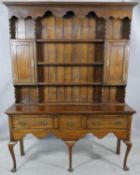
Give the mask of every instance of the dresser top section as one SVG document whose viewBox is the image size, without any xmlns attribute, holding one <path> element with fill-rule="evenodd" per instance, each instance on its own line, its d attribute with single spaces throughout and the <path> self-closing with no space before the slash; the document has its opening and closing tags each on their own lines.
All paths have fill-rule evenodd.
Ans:
<svg viewBox="0 0 140 175">
<path fill-rule="evenodd" d="M 8 6 L 9 12 L 9 18 L 13 17 L 22 18 L 33 17 L 31 18 L 35 19 L 39 17 L 43 17 L 46 13 L 47 11 L 52 12 L 53 15 L 59 17 L 63 17 L 67 12 L 71 11 L 77 16 L 81 18 L 87 15 L 91 12 L 93 12 L 99 17 L 101 17 L 107 19 L 111 17 L 117 18 L 121 18 L 122 19 L 126 17 L 131 18 L 132 16 L 132 8 L 138 3 L 134 2 L 104 2 L 84 1 L 36 1 L 9 1 L 3 1 L 4 4 Z"/>
<path fill-rule="evenodd" d="M 14 115 L 15 114 L 132 114 L 136 112 L 132 109 L 132 108 L 125 104 L 116 104 L 118 105 L 112 104 L 103 104 L 85 105 L 49 105 L 45 104 L 29 105 L 18 105 L 14 104 L 5 112 L 8 114 Z"/>
</svg>

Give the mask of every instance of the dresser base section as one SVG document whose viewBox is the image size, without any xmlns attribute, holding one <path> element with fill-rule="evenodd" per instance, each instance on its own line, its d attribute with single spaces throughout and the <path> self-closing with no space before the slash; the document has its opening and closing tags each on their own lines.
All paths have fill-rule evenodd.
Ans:
<svg viewBox="0 0 140 175">
<path fill-rule="evenodd" d="M 69 166 L 68 171 L 73 171 L 72 164 L 72 153 L 73 147 L 78 140 L 87 134 L 91 133 L 98 138 L 101 138 L 105 136 L 110 133 L 112 133 L 116 136 L 119 141 L 118 143 L 117 141 L 117 151 L 116 151 L 118 154 L 118 149 L 120 149 L 120 141 L 123 140 L 127 147 L 126 151 L 123 165 L 123 169 L 126 171 L 130 169 L 127 166 L 127 161 L 129 153 L 131 149 L 132 144 L 131 143 L 128 139 L 128 132 L 127 130 L 109 129 L 88 130 L 76 131 L 76 130 L 72 132 L 73 131 L 65 130 L 27 130 L 15 130 L 15 128 L 12 132 L 12 135 L 13 141 L 10 142 L 8 146 L 9 146 L 9 150 L 11 154 L 13 162 L 13 167 L 11 171 L 14 172 L 16 171 L 16 160 L 14 150 L 15 143 L 16 144 L 19 140 L 21 152 L 21 155 L 24 155 L 24 150 L 22 150 L 24 146 L 23 145 L 23 138 L 28 134 L 32 134 L 39 139 L 47 137 L 48 134 L 53 134 L 59 138 L 61 138 L 66 144 L 68 148 L 69 156 Z"/>
<path fill-rule="evenodd" d="M 78 140 L 88 134 L 92 134 L 100 139 L 110 134 L 114 134 L 116 138 L 117 136 L 117 141 L 116 154 L 120 154 L 120 144 L 122 140 L 126 145 L 126 151 L 124 159 L 123 168 L 125 171 L 129 170 L 127 166 L 127 161 L 132 145 L 130 139 L 131 128 L 132 112 L 128 111 L 119 112 L 119 113 L 115 112 L 113 107 L 110 111 L 106 112 L 102 112 L 93 111 L 93 113 L 89 112 L 80 113 L 77 112 L 73 113 L 67 112 L 62 111 L 58 113 L 36 113 L 32 110 L 34 112 L 29 111 L 25 115 L 24 111 L 18 113 L 15 111 L 12 113 L 8 114 L 9 118 L 10 130 L 10 137 L 9 150 L 13 161 L 13 165 L 12 172 L 16 172 L 16 160 L 14 151 L 14 147 L 17 142 L 21 143 L 20 144 L 20 150 L 22 157 L 24 154 L 24 149 L 23 140 L 26 135 L 31 134 L 39 139 L 45 138 L 50 134 L 54 135 L 58 138 L 64 141 L 68 148 L 69 156 L 69 166 L 68 171 L 73 171 L 72 164 L 72 153 L 73 147 Z M 126 107 L 122 109 L 127 109 Z M 55 109 L 56 111 L 56 106 Z"/>
</svg>

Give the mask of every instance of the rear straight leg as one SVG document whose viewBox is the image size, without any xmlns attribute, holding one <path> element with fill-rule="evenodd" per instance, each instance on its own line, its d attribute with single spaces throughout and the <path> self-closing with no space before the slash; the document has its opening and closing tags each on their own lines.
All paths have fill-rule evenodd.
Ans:
<svg viewBox="0 0 140 175">
<path fill-rule="evenodd" d="M 24 156 L 25 155 L 24 148 L 24 143 L 22 138 L 20 141 L 20 150 L 21 156 Z"/>
<path fill-rule="evenodd" d="M 117 145 L 116 150 L 116 154 L 120 154 L 121 145 L 121 141 L 118 137 L 117 139 Z"/>
</svg>

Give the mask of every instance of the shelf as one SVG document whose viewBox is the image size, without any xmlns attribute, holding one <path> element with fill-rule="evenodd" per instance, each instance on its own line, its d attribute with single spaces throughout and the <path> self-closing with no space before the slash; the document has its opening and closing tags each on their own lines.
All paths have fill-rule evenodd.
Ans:
<svg viewBox="0 0 140 175">
<path fill-rule="evenodd" d="M 11 38 L 10 41 L 18 41 L 16 42 L 21 41 L 30 41 L 34 42 L 32 41 L 39 43 L 104 43 L 105 41 L 114 42 L 127 42 L 130 40 L 128 39 L 101 39 L 87 40 L 89 39 L 85 40 L 81 39 L 82 40 L 75 40 L 77 39 L 69 40 L 61 39 L 57 40 L 59 39 L 50 40 L 46 39 L 48 40 L 44 39 L 34 39 L 36 38 L 30 39 L 15 39 Z"/>
<path fill-rule="evenodd" d="M 91 83 L 49 83 L 39 82 L 38 85 L 42 85 L 46 86 L 44 85 L 49 86 L 99 86 L 103 84 L 101 82 Z"/>
<path fill-rule="evenodd" d="M 10 39 L 10 41 L 14 41 L 21 42 L 19 41 L 24 42 L 33 42 L 37 41 L 33 38 L 34 39 L 12 39 L 14 38 Z"/>
<path fill-rule="evenodd" d="M 14 86 L 37 86 L 37 84 L 29 83 L 14 83 Z"/>
<path fill-rule="evenodd" d="M 76 63 L 73 62 L 72 64 L 71 62 L 65 63 L 52 63 L 38 62 L 37 65 L 40 66 L 103 66 L 103 63 L 99 62 L 94 63 L 96 62 L 81 63 L 76 62 L 78 63 L 74 62 Z"/>
<path fill-rule="evenodd" d="M 34 86 L 41 85 L 56 86 L 64 86 L 62 85 L 67 86 L 74 86 L 72 85 L 77 86 L 77 85 L 80 86 L 86 85 L 84 86 L 89 85 L 91 86 L 96 85 L 94 86 L 98 85 L 101 85 L 103 83 L 96 82 L 98 83 L 56 83 L 58 84 L 54 83 L 49 83 L 39 82 L 38 84 L 34 84 L 26 83 L 27 84 L 23 83 L 14 83 L 14 86 Z M 124 83 L 119 83 L 121 84 L 116 84 L 115 86 L 126 86 L 126 84 Z M 109 87 L 113 86 L 114 87 L 114 85 L 103 84 L 103 88 L 104 87 Z"/>
<path fill-rule="evenodd" d="M 39 43 L 89 43 L 100 42 L 104 42 L 104 39 L 100 39 L 90 40 L 82 40 L 84 39 L 78 40 L 74 39 L 72 40 L 58 39 L 51 40 L 37 39 L 36 41 Z"/>
<path fill-rule="evenodd" d="M 129 39 L 106 39 L 106 41 L 113 42 L 129 42 Z"/>
</svg>

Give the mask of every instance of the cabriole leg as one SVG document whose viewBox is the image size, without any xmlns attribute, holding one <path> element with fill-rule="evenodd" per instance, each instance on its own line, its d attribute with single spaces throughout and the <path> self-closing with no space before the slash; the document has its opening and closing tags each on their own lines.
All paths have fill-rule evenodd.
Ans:
<svg viewBox="0 0 140 175">
<path fill-rule="evenodd" d="M 14 150 L 14 146 L 15 146 L 17 142 L 10 142 L 8 145 L 9 150 L 13 161 L 13 168 L 11 170 L 12 172 L 16 172 L 16 160 Z"/>
<path fill-rule="evenodd" d="M 24 148 L 24 143 L 22 138 L 20 141 L 20 150 L 21 156 L 24 156 L 25 155 Z"/>
<path fill-rule="evenodd" d="M 125 155 L 123 169 L 126 171 L 130 170 L 129 169 L 127 166 L 127 162 L 128 156 L 132 147 L 132 143 L 129 141 L 124 141 L 124 143 L 125 143 L 127 147 Z"/>
<path fill-rule="evenodd" d="M 120 154 L 121 145 L 121 141 L 118 137 L 117 139 L 117 143 L 116 154 Z"/>
<path fill-rule="evenodd" d="M 72 150 L 75 143 L 75 142 L 70 141 L 72 142 L 68 141 L 64 142 L 67 144 L 69 151 L 69 167 L 68 171 L 71 172 L 73 171 L 72 164 Z"/>
</svg>

